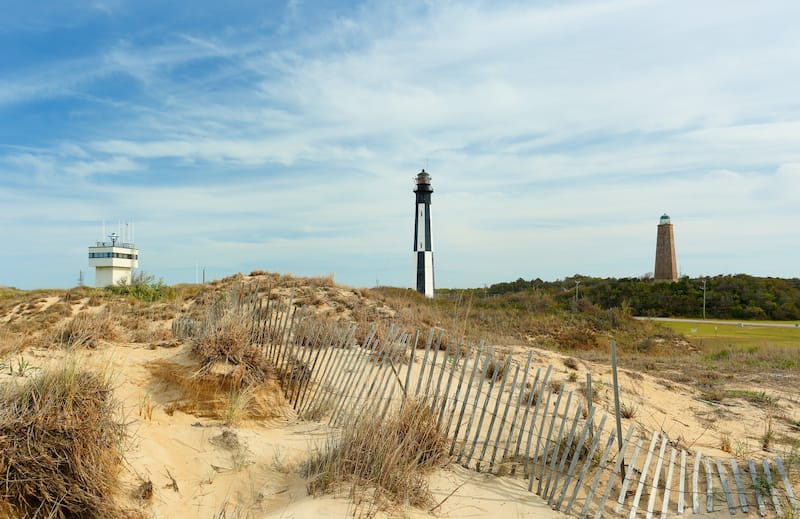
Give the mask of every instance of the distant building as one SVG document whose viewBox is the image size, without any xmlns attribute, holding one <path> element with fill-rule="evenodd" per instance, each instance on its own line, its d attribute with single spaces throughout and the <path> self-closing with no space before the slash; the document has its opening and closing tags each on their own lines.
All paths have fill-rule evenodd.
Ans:
<svg viewBox="0 0 800 519">
<path fill-rule="evenodd" d="M 430 175 L 423 169 L 416 177 L 416 187 L 414 191 L 416 193 L 415 230 L 414 250 L 416 258 L 416 290 L 427 297 L 434 298 L 434 273 L 433 256 L 431 240 L 431 217 L 430 212 L 432 188 Z"/>
<path fill-rule="evenodd" d="M 122 283 L 130 284 L 132 279 L 132 270 L 138 267 L 138 251 L 133 243 L 126 243 L 121 241 L 116 233 L 112 233 L 109 237 L 110 241 L 96 242 L 95 246 L 89 246 L 89 267 L 95 267 L 95 286 L 99 288 L 115 285 Z"/>
<path fill-rule="evenodd" d="M 677 281 L 678 277 L 673 230 L 669 215 L 663 214 L 658 225 L 654 274 L 655 281 L 668 281 L 672 282 Z"/>
</svg>

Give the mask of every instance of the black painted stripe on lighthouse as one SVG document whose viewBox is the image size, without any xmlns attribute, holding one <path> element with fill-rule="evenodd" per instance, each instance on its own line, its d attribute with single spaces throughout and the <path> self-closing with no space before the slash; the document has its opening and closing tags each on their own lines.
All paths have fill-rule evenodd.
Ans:
<svg viewBox="0 0 800 519">
<path fill-rule="evenodd" d="M 424 295 L 425 291 L 425 253 L 421 251 L 417 253 L 417 283 L 416 290 Z"/>
</svg>

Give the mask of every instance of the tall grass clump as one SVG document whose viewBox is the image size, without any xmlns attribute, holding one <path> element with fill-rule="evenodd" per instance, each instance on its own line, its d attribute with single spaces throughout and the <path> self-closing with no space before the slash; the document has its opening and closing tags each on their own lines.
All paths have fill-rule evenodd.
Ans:
<svg viewBox="0 0 800 519">
<path fill-rule="evenodd" d="M 211 319 L 209 324 L 201 334 L 194 339 L 191 350 L 193 355 L 201 361 L 203 373 L 211 371 L 220 363 L 229 366 L 226 375 L 233 385 L 241 389 L 275 377 L 274 369 L 260 349 L 254 342 L 251 329 L 252 316 L 239 314 L 229 308 L 216 319 Z"/>
<path fill-rule="evenodd" d="M 0 507 L 15 517 L 78 518 L 108 518 L 121 517 L 121 512 L 113 500 L 119 486 L 118 476 L 123 456 L 124 426 L 108 380 L 102 376 L 77 368 L 73 361 L 66 361 L 62 367 L 42 371 L 22 384 L 7 383 L 0 391 L 0 472 L 3 476 Z"/>
<path fill-rule="evenodd" d="M 208 310 L 204 323 L 187 320 L 183 325 L 174 327 L 173 332 L 178 332 L 191 339 L 189 354 L 193 363 L 200 364 L 196 368 L 165 362 L 155 362 L 150 365 L 156 378 L 181 390 L 182 397 L 165 407 L 167 413 L 177 410 L 203 417 L 221 418 L 229 425 L 234 425 L 243 419 L 255 419 L 270 418 L 281 415 L 286 404 L 279 383 L 279 374 L 255 341 L 252 312 L 240 311 L 229 301 L 223 300 Z"/>
<path fill-rule="evenodd" d="M 354 426 L 346 428 L 337 438 L 331 440 L 307 460 L 302 469 L 303 476 L 309 478 L 308 491 L 312 494 L 332 492 L 344 486 L 356 503 L 368 502 L 372 511 L 406 503 L 418 507 L 424 507 L 432 503 L 425 472 L 443 464 L 446 459 L 446 438 L 437 423 L 436 417 L 424 401 L 406 401 L 403 407 L 385 418 L 374 416 L 361 417 Z"/>
<path fill-rule="evenodd" d="M 118 325 L 119 317 L 106 310 L 97 313 L 85 312 L 80 312 L 63 323 L 57 326 L 51 331 L 43 335 L 42 339 L 45 347 L 56 346 L 67 348 L 76 348 L 80 347 L 93 348 L 99 347 L 102 341 L 112 341 L 120 338 L 120 331 Z"/>
</svg>

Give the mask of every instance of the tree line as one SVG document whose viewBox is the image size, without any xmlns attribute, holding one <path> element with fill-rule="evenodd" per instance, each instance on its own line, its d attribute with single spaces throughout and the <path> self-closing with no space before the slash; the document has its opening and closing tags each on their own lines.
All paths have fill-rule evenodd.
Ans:
<svg viewBox="0 0 800 519">
<path fill-rule="evenodd" d="M 683 277 L 675 282 L 657 282 L 649 277 L 625 278 L 599 278 L 577 275 L 560 280 L 550 282 L 537 279 L 527 280 L 520 278 L 512 282 L 497 283 L 482 289 L 470 289 L 475 297 L 489 298 L 516 294 L 519 301 L 530 299 L 539 301 L 539 305 L 552 307 L 551 309 L 567 309 L 590 303 L 604 309 L 623 308 L 635 315 L 694 318 L 703 316 L 703 303 L 705 291 L 705 314 L 707 318 L 754 320 L 800 320 L 800 278 L 787 279 L 736 274 L 695 278 Z"/>
</svg>

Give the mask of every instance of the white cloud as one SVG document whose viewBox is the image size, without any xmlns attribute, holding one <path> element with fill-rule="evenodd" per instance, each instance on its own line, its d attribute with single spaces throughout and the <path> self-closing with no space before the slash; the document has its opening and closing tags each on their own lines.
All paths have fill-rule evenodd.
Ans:
<svg viewBox="0 0 800 519">
<path fill-rule="evenodd" d="M 776 2 L 768 7 L 739 1 L 718 5 L 684 1 L 624 0 L 610 2 L 530 3 L 370 3 L 311 22 L 309 3 L 289 2 L 277 33 L 261 31 L 260 20 L 210 31 L 177 26 L 153 39 L 132 30 L 107 47 L 51 64 L 19 67 L 0 84 L 0 109 L 66 99 L 79 105 L 54 135 L 29 135 L 30 146 L 0 149 L 0 182 L 6 238 L 18 240 L 30 234 L 36 220 L 64 222 L 42 232 L 53 240 L 68 227 L 72 243 L 84 243 L 91 221 L 132 216 L 155 270 L 207 253 L 219 266 L 273 263 L 299 272 L 343 269 L 351 272 L 345 282 L 368 285 L 379 272 L 383 282 L 405 284 L 410 278 L 411 176 L 427 162 L 434 177 L 434 237 L 441 285 L 473 285 L 521 276 L 551 278 L 582 272 L 597 275 L 637 275 L 652 269 L 655 226 L 662 211 L 673 215 L 683 272 L 749 271 L 796 276 L 800 174 L 800 117 L 794 85 L 800 3 Z M 125 83 L 125 94 L 106 91 L 115 80 Z M 733 243 L 750 253 L 729 255 Z"/>
</svg>

